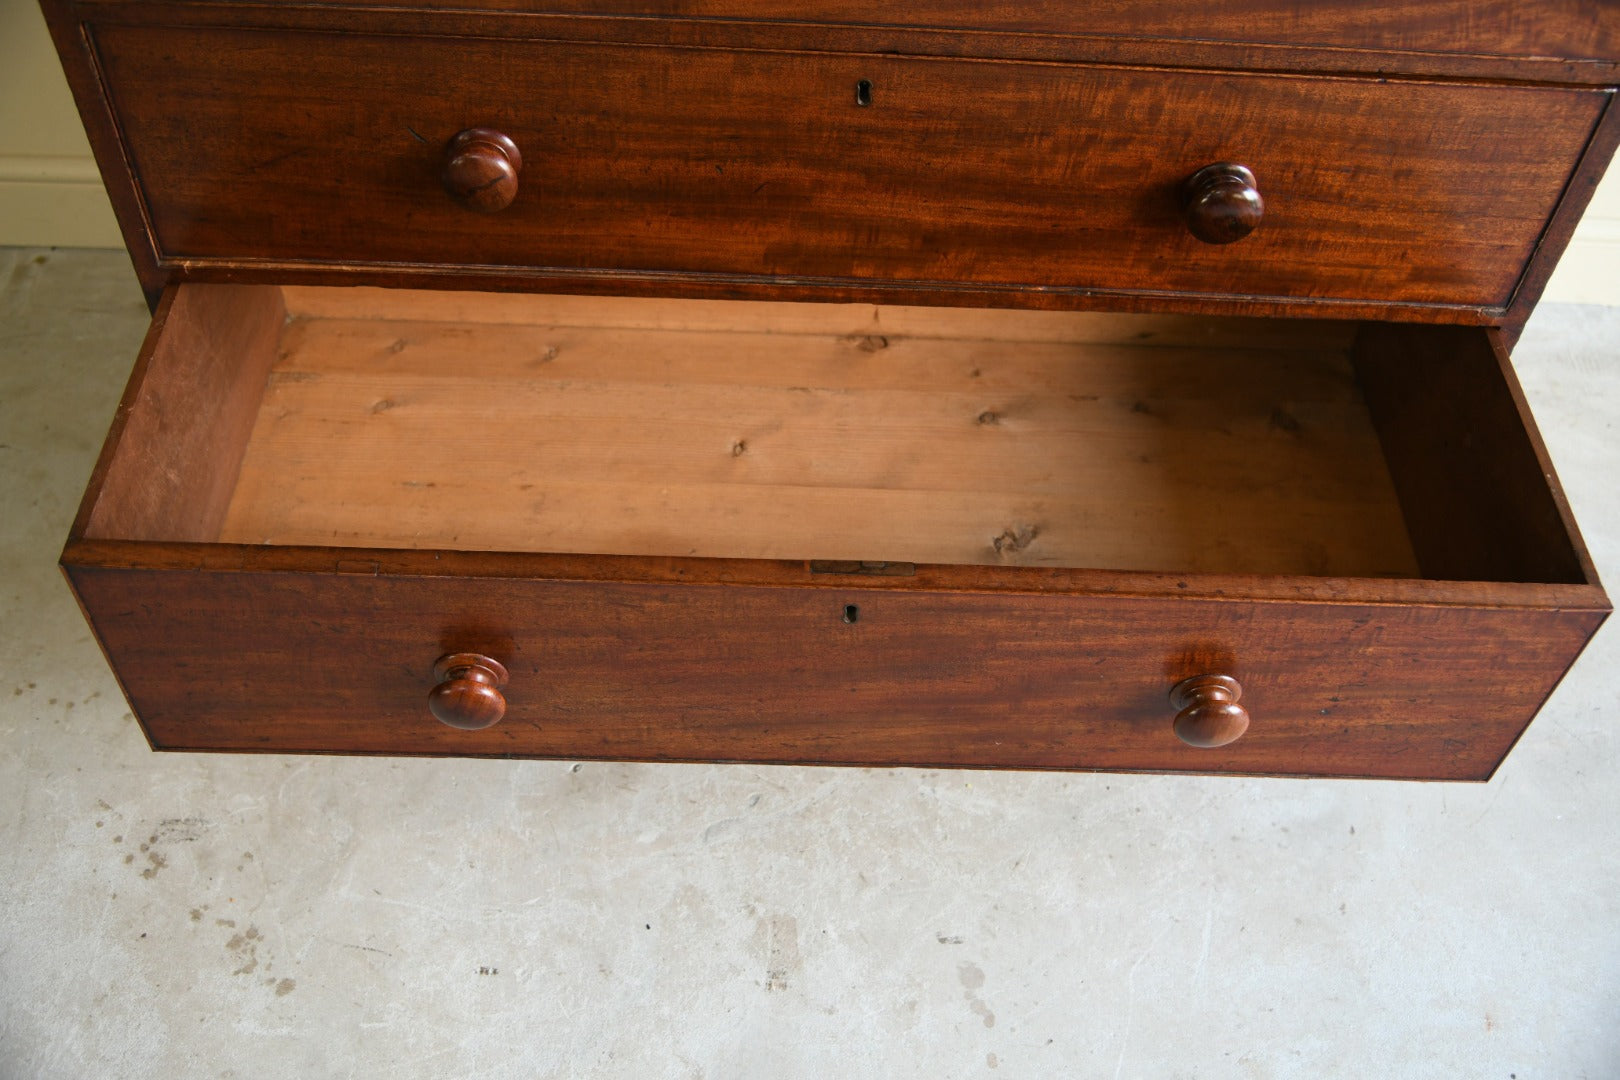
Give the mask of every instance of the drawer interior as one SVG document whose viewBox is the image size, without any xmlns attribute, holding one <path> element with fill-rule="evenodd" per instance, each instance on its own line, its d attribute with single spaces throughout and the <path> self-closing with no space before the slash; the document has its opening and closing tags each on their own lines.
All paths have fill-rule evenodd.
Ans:
<svg viewBox="0 0 1620 1080">
<path fill-rule="evenodd" d="M 366 288 L 184 285 L 166 296 L 80 521 L 84 538 L 247 544 L 1082 568 L 1179 573 L 1584 582 L 1583 563 L 1501 354 L 1482 329 L 1052 312 L 417 292 Z"/>
</svg>

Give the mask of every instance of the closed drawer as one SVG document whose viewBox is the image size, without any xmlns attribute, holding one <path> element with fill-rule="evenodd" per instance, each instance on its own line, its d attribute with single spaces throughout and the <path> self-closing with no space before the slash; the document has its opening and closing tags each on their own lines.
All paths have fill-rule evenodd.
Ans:
<svg viewBox="0 0 1620 1080">
<path fill-rule="evenodd" d="M 1386 303 L 1416 308 L 1501 309 L 1507 306 L 1610 96 L 1605 89 L 1365 79 L 827 53 L 110 24 L 90 27 L 91 42 L 162 265 L 196 275 L 245 269 L 335 273 L 347 266 L 418 276 L 473 270 L 510 283 L 567 281 L 591 291 L 764 287 L 1038 294 L 1041 305 L 1095 303 L 1098 295 Z M 1228 161 L 1249 167 L 1265 205 L 1259 228 L 1237 243 L 1213 245 L 1194 238 L 1184 217 L 1183 183 L 1204 166 Z M 489 214 L 471 211 L 447 193 L 442 176 L 451 141 L 470 128 L 500 131 L 520 153 L 510 205 Z"/>
<path fill-rule="evenodd" d="M 955 310 L 187 285 L 166 294 L 62 561 L 151 742 L 161 748 L 1169 770 L 1476 779 L 1489 776 L 1608 610 L 1492 333 L 1470 329 Z M 1209 716 L 1231 721 L 1234 685 L 1250 722 L 1235 742 L 1195 748 Z M 1223 690 L 1170 699 L 1172 688 L 1197 675 L 1232 679 Z"/>
</svg>

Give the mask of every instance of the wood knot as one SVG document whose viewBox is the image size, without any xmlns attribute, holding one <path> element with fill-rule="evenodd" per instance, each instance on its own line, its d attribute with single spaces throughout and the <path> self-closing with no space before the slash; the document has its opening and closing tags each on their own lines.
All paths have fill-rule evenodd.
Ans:
<svg viewBox="0 0 1620 1080">
<path fill-rule="evenodd" d="M 1030 525 L 1020 525 L 1015 527 L 1009 527 L 992 540 L 992 547 L 999 556 L 1007 556 L 1021 552 L 1034 542 L 1040 532 L 1039 526 Z"/>
<path fill-rule="evenodd" d="M 1291 434 L 1299 434 L 1302 426 L 1298 418 L 1281 406 L 1273 409 L 1268 419 L 1269 427 Z"/>
<path fill-rule="evenodd" d="M 746 440 L 739 439 L 732 444 L 731 453 L 732 457 L 739 457 L 747 452 L 748 446 Z"/>
<path fill-rule="evenodd" d="M 887 348 L 889 344 L 887 337 L 879 335 L 853 335 L 847 339 L 859 350 L 870 353 L 880 351 Z"/>
</svg>

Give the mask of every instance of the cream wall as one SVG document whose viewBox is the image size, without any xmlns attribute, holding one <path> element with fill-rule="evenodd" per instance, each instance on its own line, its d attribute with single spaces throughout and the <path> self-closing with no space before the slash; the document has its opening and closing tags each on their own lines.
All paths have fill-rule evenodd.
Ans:
<svg viewBox="0 0 1620 1080">
<path fill-rule="evenodd" d="M 26 245 L 122 247 L 122 241 L 35 0 L 0 0 L 0 245 Z M 1547 290 L 1545 299 L 1620 305 L 1620 170 L 1617 166 L 1605 180 Z"/>
<path fill-rule="evenodd" d="M 1552 278 L 1544 295 L 1545 300 L 1592 303 L 1620 304 L 1620 159 L 1616 160 L 1607 173 Z"/>
<path fill-rule="evenodd" d="M 42 18 L 35 0 L 0 0 L 0 244 L 122 247 L 121 237 Z"/>
</svg>

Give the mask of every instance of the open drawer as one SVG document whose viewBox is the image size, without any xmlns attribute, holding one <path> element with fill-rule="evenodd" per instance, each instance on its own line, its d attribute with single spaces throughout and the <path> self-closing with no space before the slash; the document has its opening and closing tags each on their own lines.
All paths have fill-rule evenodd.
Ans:
<svg viewBox="0 0 1620 1080">
<path fill-rule="evenodd" d="M 1181 771 L 1473 779 L 1488 778 L 1609 610 L 1494 332 L 1474 328 L 1000 311 L 183 284 L 166 292 L 63 557 L 66 573 L 155 748 Z"/>
</svg>

